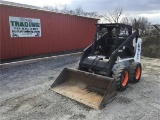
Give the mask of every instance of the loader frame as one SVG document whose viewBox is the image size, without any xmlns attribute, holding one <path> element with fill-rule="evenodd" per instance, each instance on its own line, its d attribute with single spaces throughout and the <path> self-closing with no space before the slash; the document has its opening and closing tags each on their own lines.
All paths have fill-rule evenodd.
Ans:
<svg viewBox="0 0 160 120">
<path fill-rule="evenodd" d="M 115 23 L 117 24 L 96 24 L 97 30 L 96 28 L 96 33 L 94 38 L 94 42 L 84 50 L 79 63 L 78 69 L 64 68 L 63 70 L 51 86 L 51 90 L 57 93 L 84 104 L 91 107 L 95 109 L 100 109 L 115 98 L 116 94 L 116 90 L 123 91 L 126 89 L 129 82 L 135 83 L 139 82 L 141 76 L 141 72 L 142 68 L 140 63 L 141 44 L 141 40 L 139 37 L 138 30 L 132 33 L 132 27 L 128 25 Z"/>
</svg>

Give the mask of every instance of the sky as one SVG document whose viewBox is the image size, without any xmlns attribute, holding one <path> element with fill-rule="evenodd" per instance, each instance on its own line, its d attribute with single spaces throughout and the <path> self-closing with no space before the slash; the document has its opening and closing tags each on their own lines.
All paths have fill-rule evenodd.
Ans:
<svg viewBox="0 0 160 120">
<path fill-rule="evenodd" d="M 123 15 L 125 16 L 134 17 L 143 16 L 148 18 L 151 23 L 156 24 L 160 24 L 160 0 L 5 0 L 7 1 L 14 2 L 31 5 L 38 6 L 42 7 L 46 5 L 50 6 L 54 5 L 53 6 L 61 4 L 66 4 L 70 9 L 74 9 L 77 7 L 83 7 L 81 8 L 85 11 L 94 12 L 104 13 L 105 12 L 114 10 L 117 6 L 122 6 L 123 8 Z"/>
</svg>

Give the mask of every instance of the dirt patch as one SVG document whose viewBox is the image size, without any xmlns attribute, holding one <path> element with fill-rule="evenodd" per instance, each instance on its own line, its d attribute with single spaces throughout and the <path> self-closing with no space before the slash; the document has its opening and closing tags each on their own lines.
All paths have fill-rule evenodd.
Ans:
<svg viewBox="0 0 160 120">
<path fill-rule="evenodd" d="M 86 117 L 86 115 L 80 114 L 75 114 L 69 118 L 72 120 L 85 119 Z"/>
<path fill-rule="evenodd" d="M 132 102 L 133 100 L 129 98 L 121 96 L 117 98 L 119 103 L 122 104 L 128 104 Z"/>
</svg>

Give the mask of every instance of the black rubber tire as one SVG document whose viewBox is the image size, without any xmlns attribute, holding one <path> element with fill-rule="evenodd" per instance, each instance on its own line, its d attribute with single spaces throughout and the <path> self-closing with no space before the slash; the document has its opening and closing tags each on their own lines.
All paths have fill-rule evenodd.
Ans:
<svg viewBox="0 0 160 120">
<path fill-rule="evenodd" d="M 129 78 L 129 82 L 134 83 L 136 83 L 140 81 L 141 75 L 142 70 L 141 63 L 136 62 L 132 62 L 130 66 L 129 67 L 129 74 L 130 72 Z M 140 69 L 140 74 L 138 78 L 136 78 L 136 73 L 138 66 Z"/>
<path fill-rule="evenodd" d="M 129 79 L 129 71 L 127 67 L 123 65 L 119 65 L 114 69 L 113 73 L 113 77 L 115 80 L 117 84 L 116 88 L 118 91 L 122 91 L 126 90 L 128 85 Z M 123 75 L 126 73 L 124 72 L 128 72 L 128 78 L 127 82 L 125 86 L 122 85 L 123 79 Z"/>
</svg>

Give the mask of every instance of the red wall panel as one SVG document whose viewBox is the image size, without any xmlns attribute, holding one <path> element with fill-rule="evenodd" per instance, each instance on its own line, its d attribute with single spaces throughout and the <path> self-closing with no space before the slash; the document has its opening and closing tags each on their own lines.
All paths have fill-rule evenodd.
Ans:
<svg viewBox="0 0 160 120">
<path fill-rule="evenodd" d="M 1 30 L 2 30 L 1 17 L 1 5 L 0 7 L 0 56 L 2 56 L 2 50 L 1 52 L 2 48 L 2 41 L 1 43 L 2 38 L 2 34 Z"/>
<path fill-rule="evenodd" d="M 26 56 L 36 55 L 48 53 L 58 52 L 62 51 L 78 49 L 87 47 L 88 45 L 92 43 L 95 32 L 95 25 L 98 21 L 95 19 L 88 18 L 70 15 L 58 13 L 50 12 L 39 10 L 35 10 L 10 6 L 1 5 L 0 8 L 0 36 L 1 50 L 0 59 L 4 59 L 21 57 Z M 11 38 L 10 35 L 9 16 L 20 17 L 33 18 L 37 18 L 41 20 L 41 30 L 42 36 L 40 37 L 27 37 Z"/>
</svg>

